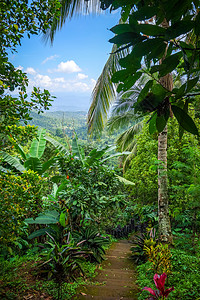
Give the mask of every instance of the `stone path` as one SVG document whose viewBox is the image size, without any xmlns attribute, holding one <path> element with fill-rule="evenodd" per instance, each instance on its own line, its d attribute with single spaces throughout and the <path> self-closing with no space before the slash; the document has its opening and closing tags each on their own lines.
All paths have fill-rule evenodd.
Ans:
<svg viewBox="0 0 200 300">
<path fill-rule="evenodd" d="M 130 258 L 131 251 L 130 250 L 130 243 L 126 240 L 122 240 L 118 242 L 113 244 L 111 248 L 107 251 L 106 260 L 102 264 L 103 269 L 99 271 L 99 274 L 95 277 L 94 282 L 100 283 L 100 285 L 93 285 L 81 287 L 78 294 L 72 298 L 75 300 L 89 299 L 100 300 L 128 300 L 132 299 L 137 300 L 137 294 L 139 290 L 135 283 L 136 279 L 136 274 L 132 260 Z"/>
</svg>

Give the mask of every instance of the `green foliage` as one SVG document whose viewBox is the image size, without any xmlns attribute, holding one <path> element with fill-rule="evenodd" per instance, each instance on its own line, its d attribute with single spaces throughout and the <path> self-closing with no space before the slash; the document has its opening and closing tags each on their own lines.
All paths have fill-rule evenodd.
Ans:
<svg viewBox="0 0 200 300">
<path fill-rule="evenodd" d="M 18 248 L 19 244 L 18 244 L 20 236 L 21 237 L 26 239 L 27 231 L 23 232 L 24 220 L 27 217 L 31 216 L 36 216 L 41 209 L 41 199 L 43 195 L 45 190 L 46 180 L 33 171 L 29 170 L 20 175 L 14 175 L 10 173 L 0 173 L 0 189 L 2 192 L 0 196 L 1 218 L 0 230 L 1 234 L 0 243 L 1 251 L 7 255 L 8 253 L 12 254 L 14 249 Z"/>
<path fill-rule="evenodd" d="M 156 245 L 152 243 L 150 244 L 145 244 L 144 247 L 144 252 L 145 252 L 147 256 L 149 261 L 152 262 L 152 266 L 154 274 L 160 274 L 166 273 L 167 275 L 171 273 L 172 266 L 171 265 L 171 256 L 172 256 L 167 244 L 165 245 L 164 245 L 161 243 L 160 243 Z"/>
<path fill-rule="evenodd" d="M 103 255 L 104 257 L 105 252 L 104 248 L 109 245 L 110 242 L 109 239 L 102 236 L 98 233 L 98 230 L 92 227 L 87 227 L 85 228 L 81 228 L 79 232 L 74 232 L 73 235 L 80 246 L 84 249 L 90 249 L 88 250 L 92 251 L 91 262 L 95 257 L 95 261 L 99 262 L 100 264 L 103 259 Z"/>
<path fill-rule="evenodd" d="M 21 146 L 21 145 L 17 143 L 14 139 L 9 137 L 10 140 L 13 145 L 18 153 L 19 153 L 21 157 L 21 162 L 18 157 L 14 157 L 10 155 L 10 154 L 3 151 L 0 152 L 4 164 L 5 162 L 11 169 L 12 167 L 16 170 L 14 171 L 18 171 L 22 173 L 26 170 L 32 170 L 37 173 L 41 175 L 45 173 L 55 162 L 55 157 L 51 157 L 48 161 L 42 162 L 41 158 L 43 155 L 45 150 L 46 144 L 46 139 L 45 135 L 46 131 L 44 129 L 40 129 L 37 133 L 37 137 L 33 139 L 29 150 L 27 154 L 25 152 Z"/>
<path fill-rule="evenodd" d="M 132 245 L 131 249 L 133 258 L 136 263 L 139 264 L 146 262 L 148 257 L 145 249 L 147 248 L 145 247 L 153 247 L 155 246 L 157 241 L 155 238 L 155 230 L 151 229 L 150 231 L 146 233 L 142 233 L 134 235 L 132 242 L 131 240 Z"/>
<path fill-rule="evenodd" d="M 188 300 L 198 299 L 200 291 L 199 286 L 199 282 L 200 278 L 199 273 L 199 249 L 196 255 L 192 254 L 195 249 L 191 242 L 193 238 L 190 236 L 187 240 L 188 246 L 188 250 L 182 248 L 185 246 L 185 241 L 182 237 L 177 240 L 178 243 L 175 249 L 171 249 L 171 253 L 172 255 L 171 259 L 172 269 L 172 273 L 168 277 L 168 286 L 174 286 L 174 290 L 172 294 L 167 297 L 170 299 L 190 299 Z M 152 281 L 152 277 L 154 274 L 152 269 L 152 265 L 148 260 L 145 264 L 138 266 L 138 282 L 141 287 L 148 286 L 154 288 Z M 142 300 L 149 295 L 145 291 L 137 297 L 140 300 Z"/>
<path fill-rule="evenodd" d="M 199 189 L 199 162 L 200 156 L 198 144 L 198 141 L 195 137 L 188 133 L 183 135 L 181 142 L 178 136 L 178 129 L 175 120 L 172 120 L 168 126 L 168 178 L 169 182 L 168 189 L 169 194 L 170 214 L 173 220 L 174 226 L 189 227 L 196 230 L 198 228 L 199 220 L 199 205 L 198 201 Z M 140 206 L 151 203 L 156 205 L 157 201 L 157 168 L 160 163 L 157 159 L 157 135 L 155 134 L 153 138 L 149 136 L 147 125 L 144 125 L 141 133 L 135 137 L 137 147 L 137 151 L 131 162 L 130 168 L 126 172 L 124 177 L 136 183 L 135 186 L 130 186 L 129 188 L 131 195 L 135 202 Z M 140 211 L 140 215 L 144 215 L 144 212 Z M 154 216 L 155 221 L 156 216 Z"/>
<path fill-rule="evenodd" d="M 116 35 L 108 41 L 118 46 L 116 52 L 123 56 L 119 61 L 119 67 L 112 70 L 112 79 L 113 83 L 120 82 L 117 92 L 129 90 L 136 80 L 134 78 L 142 74 L 147 74 L 151 77 L 142 90 L 137 100 L 135 113 L 143 113 L 156 112 L 155 117 L 151 122 L 151 127 L 153 121 L 158 133 L 162 131 L 168 120 L 172 105 L 172 110 L 180 125 L 184 129 L 198 136 L 198 130 L 196 125 L 187 112 L 180 108 L 182 101 L 185 105 L 194 92 L 199 94 L 199 89 L 195 86 L 199 79 L 199 21 L 199 3 L 195 1 L 178 1 L 167 3 L 168 2 L 146 1 L 109 1 L 101 0 L 101 6 L 104 10 L 110 6 L 111 11 L 122 7 L 121 15 L 122 22 L 110 29 Z M 182 84 L 178 89 L 174 88 L 172 92 L 159 80 L 172 72 L 177 76 L 177 72 L 181 67 L 185 70 L 178 75 L 181 79 Z M 179 8 L 179 13 L 174 13 L 177 8 Z M 162 88 L 154 90 L 158 86 Z M 124 49 L 129 49 L 125 52 L 124 53 Z"/>
<path fill-rule="evenodd" d="M 119 186 L 123 191 L 123 185 L 119 183 L 114 171 L 109 167 L 100 164 L 93 159 L 93 163 L 90 165 L 87 164 L 83 165 L 83 161 L 76 157 L 69 156 L 65 158 L 61 157 L 59 160 L 61 178 L 66 178 L 61 182 L 63 187 L 59 194 L 59 202 L 62 207 L 69 210 L 70 222 L 73 228 L 77 228 L 85 220 L 89 220 L 98 221 L 99 217 L 101 219 L 107 213 L 117 206 L 119 207 L 125 203 L 124 196 L 120 196 Z M 87 159 L 92 158 L 92 156 L 88 154 Z M 98 152 L 93 151 L 92 153 L 96 155 Z M 106 196 L 105 193 L 105 188 L 106 190 Z"/>
<path fill-rule="evenodd" d="M 35 34 L 45 33 L 52 23 L 54 17 L 58 17 L 60 13 L 59 11 L 60 5 L 60 1 L 40 1 L 35 0 L 28 4 L 27 0 L 14 1 L 16 0 L 6 1 L 2 0 L 0 4 L 1 13 L 0 18 L 1 27 L 0 36 L 1 43 L 0 48 L 0 99 L 0 112 L 1 110 L 0 126 L 1 144 L 4 145 L 6 141 L 5 132 L 8 128 L 8 126 L 19 125 L 19 121 L 23 119 L 26 123 L 30 118 L 30 110 L 35 109 L 40 112 L 48 108 L 52 99 L 49 92 L 45 89 L 42 93 L 39 88 L 34 87 L 29 99 L 26 89 L 28 85 L 28 80 L 27 75 L 20 70 L 16 69 L 9 60 L 8 53 L 14 53 L 19 45 L 21 45 L 21 40 L 26 33 L 30 39 L 30 35 Z M 18 90 L 18 97 L 13 97 L 11 92 Z"/>
</svg>

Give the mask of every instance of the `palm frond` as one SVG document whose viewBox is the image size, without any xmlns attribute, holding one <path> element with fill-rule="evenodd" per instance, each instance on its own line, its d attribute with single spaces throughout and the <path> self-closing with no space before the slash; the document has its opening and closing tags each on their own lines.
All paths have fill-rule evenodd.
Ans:
<svg viewBox="0 0 200 300">
<path fill-rule="evenodd" d="M 108 121 L 107 125 L 108 127 L 109 132 L 111 133 L 115 130 L 121 129 L 122 128 L 126 126 L 127 127 L 130 123 L 130 121 L 135 119 L 135 116 L 134 111 L 127 111 L 129 112 L 122 113 L 119 115 L 112 116 Z"/>
<path fill-rule="evenodd" d="M 137 143 L 134 139 L 132 146 L 132 150 L 131 154 L 128 155 L 125 159 L 123 163 L 123 173 L 125 173 L 129 166 L 131 162 L 133 157 L 136 155 L 137 149 Z M 134 143 L 134 147 L 133 145 Z"/>
<path fill-rule="evenodd" d="M 117 53 L 115 53 L 117 46 L 113 45 L 112 51 L 94 88 L 92 95 L 92 102 L 89 109 L 87 122 L 88 124 L 88 131 L 90 134 L 95 132 L 93 131 L 101 132 L 103 129 L 107 120 L 107 116 L 110 109 L 112 105 L 116 98 L 116 85 L 111 80 L 113 74 L 121 68 L 119 64 L 119 59 L 125 56 L 128 50 L 124 50 Z"/>
<path fill-rule="evenodd" d="M 44 38 L 46 41 L 50 39 L 51 42 L 53 42 L 55 34 L 55 32 L 61 29 L 67 20 L 69 20 L 73 17 L 76 16 L 92 14 L 97 14 L 101 12 L 102 11 L 100 7 L 101 4 L 99 0 L 89 0 L 91 1 L 85 0 L 61 0 L 60 17 L 59 19 L 55 18 L 54 17 L 53 23 L 51 27 L 47 32 Z"/>
<path fill-rule="evenodd" d="M 142 122 L 138 122 L 132 126 L 120 135 L 116 141 L 117 146 L 120 151 L 132 151 L 132 149 L 134 146 L 134 141 L 135 135 L 139 133 L 141 131 L 143 124 L 142 126 Z M 130 146 L 131 144 L 131 148 Z"/>
</svg>

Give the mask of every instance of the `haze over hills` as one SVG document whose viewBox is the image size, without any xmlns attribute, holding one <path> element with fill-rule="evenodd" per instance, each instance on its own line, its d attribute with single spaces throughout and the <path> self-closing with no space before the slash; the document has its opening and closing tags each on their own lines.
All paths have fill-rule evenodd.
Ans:
<svg viewBox="0 0 200 300">
<path fill-rule="evenodd" d="M 90 102 L 90 96 L 86 95 L 82 95 L 78 94 L 75 98 L 75 96 L 68 93 L 67 95 L 63 93 L 56 93 L 56 97 L 52 103 L 51 102 L 52 105 L 49 110 L 52 111 L 63 111 L 70 112 L 83 111 L 87 112 L 89 110 Z M 51 94 L 54 95 L 53 91 Z"/>
</svg>

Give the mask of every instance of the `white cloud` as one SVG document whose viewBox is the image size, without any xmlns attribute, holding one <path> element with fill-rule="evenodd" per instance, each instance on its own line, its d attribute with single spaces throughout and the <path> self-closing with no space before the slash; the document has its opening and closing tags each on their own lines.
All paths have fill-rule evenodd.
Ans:
<svg viewBox="0 0 200 300">
<path fill-rule="evenodd" d="M 23 68 L 20 64 L 16 69 L 17 70 L 23 70 Z"/>
<path fill-rule="evenodd" d="M 31 75 L 35 75 L 36 73 L 35 69 L 31 67 L 28 67 L 25 71 L 26 73 Z"/>
<path fill-rule="evenodd" d="M 44 75 L 38 74 L 35 76 L 36 85 L 46 88 L 53 86 L 52 85 L 52 80 L 48 75 Z"/>
<path fill-rule="evenodd" d="M 59 92 L 65 92 L 80 93 L 78 94 L 85 93 L 90 93 L 92 90 L 96 82 L 94 79 L 89 79 L 88 76 L 82 73 L 78 73 L 76 76 L 73 74 L 69 75 L 65 75 L 58 77 L 54 77 L 53 73 L 52 75 L 41 74 L 37 72 L 31 67 L 29 67 L 26 71 L 29 75 L 29 90 L 31 91 L 33 86 L 39 87 L 42 89 L 47 89 L 51 92 L 53 93 L 58 91 Z M 69 63 L 67 67 L 68 71 L 71 67 L 71 71 L 74 65 L 78 67 L 79 68 L 75 63 L 73 64 Z M 81 80 L 85 79 L 84 82 Z"/>
<path fill-rule="evenodd" d="M 56 55 L 53 55 L 49 57 L 47 57 L 43 62 L 42 60 L 42 64 L 44 64 L 50 60 L 54 60 L 56 58 L 60 56 Z"/>
<path fill-rule="evenodd" d="M 68 60 L 70 61 L 62 62 L 58 65 L 58 68 L 54 71 L 58 72 L 65 73 L 71 73 L 80 72 L 81 70 L 81 68 L 72 60 Z"/>
<path fill-rule="evenodd" d="M 77 77 L 79 78 L 77 79 L 81 79 L 80 80 L 88 78 L 88 75 L 86 75 L 82 73 L 78 73 Z"/>
</svg>

